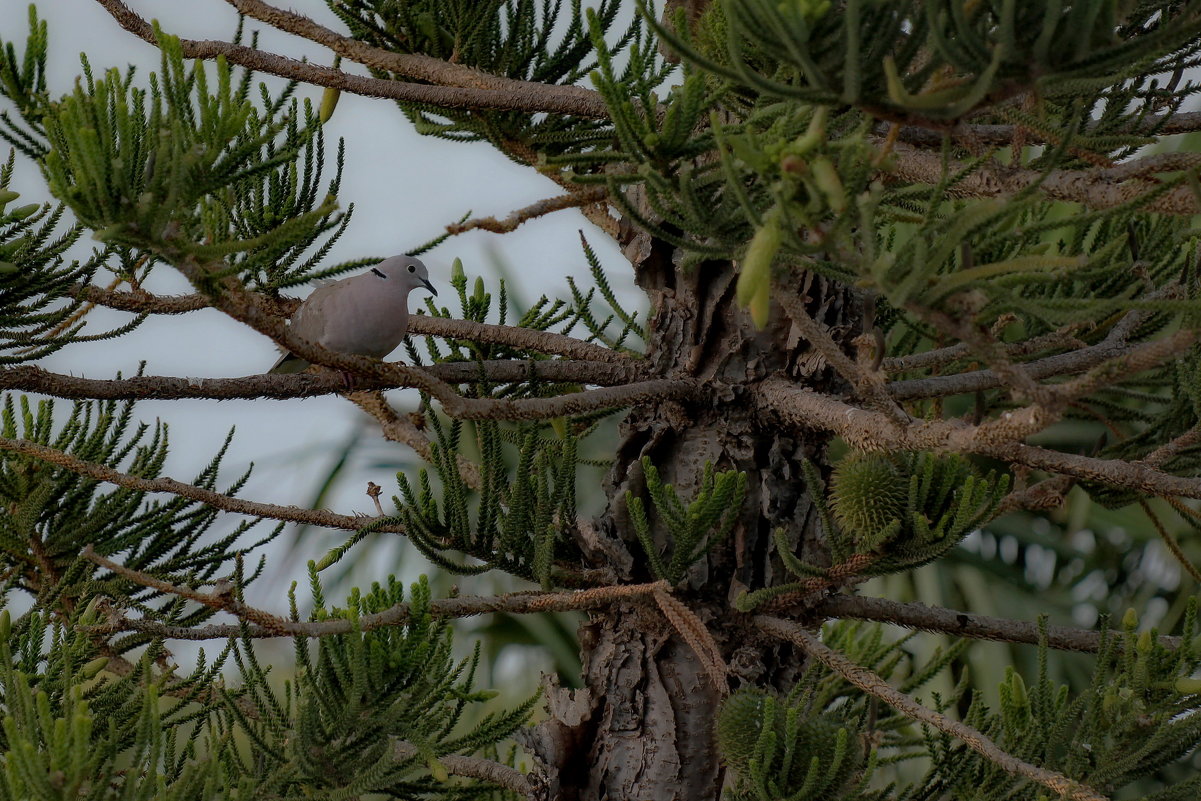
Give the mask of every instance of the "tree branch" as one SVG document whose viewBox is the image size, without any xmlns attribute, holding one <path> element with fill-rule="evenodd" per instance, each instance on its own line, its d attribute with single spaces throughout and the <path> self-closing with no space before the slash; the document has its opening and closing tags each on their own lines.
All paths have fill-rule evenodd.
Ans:
<svg viewBox="0 0 1201 801">
<path fill-rule="evenodd" d="M 195 627 L 166 625 L 153 620 L 127 618 L 120 609 L 105 608 L 106 622 L 80 628 L 90 634 L 112 634 L 125 631 L 139 632 L 167 639 L 196 641 L 246 636 L 258 639 L 285 637 L 324 637 L 402 625 L 412 619 L 413 611 L 410 603 L 399 603 L 380 612 L 359 616 L 354 619 L 340 618 L 317 621 L 292 620 L 243 604 L 223 585 L 208 593 L 163 581 L 140 571 L 134 570 L 97 554 L 88 547 L 82 555 L 90 561 L 134 583 L 230 613 L 248 624 L 212 624 Z M 608 607 L 613 604 L 654 598 L 656 594 L 671 589 L 665 580 L 644 584 L 597 587 L 574 591 L 514 593 L 500 596 L 465 596 L 430 601 L 428 612 L 435 619 L 457 619 L 499 612 L 516 615 L 560 611 L 578 611 Z"/>
<path fill-rule="evenodd" d="M 92 379 L 48 372 L 34 365 L 0 368 L 0 390 L 21 390 L 67 399 L 125 400 L 190 398 L 222 400 L 263 398 L 281 400 L 312 397 L 346 392 L 346 381 L 331 372 L 307 372 L 295 374 L 266 374 L 232 378 L 197 378 L 162 376 L 136 376 L 125 379 Z M 445 363 L 419 368 L 437 379 L 453 384 L 487 381 L 509 383 L 540 381 L 618 386 L 638 381 L 643 375 L 636 362 L 622 365 L 604 363 L 550 360 L 517 360 Z M 357 391 L 393 389 L 408 386 L 402 383 L 355 378 L 352 388 Z"/>
<path fill-rule="evenodd" d="M 1007 772 L 1039 783 L 1061 796 L 1078 801 L 1110 801 L 1091 788 L 1060 773 L 1036 766 L 1012 756 L 980 731 L 923 706 L 912 697 L 893 688 L 880 676 L 825 645 L 818 638 L 795 623 L 768 616 L 756 616 L 753 621 L 763 630 L 804 650 L 859 689 L 881 700 L 907 717 L 960 739 L 964 744 Z"/>
<path fill-rule="evenodd" d="M 983 455 L 1030 467 L 1152 494 L 1201 498 L 1201 479 L 1170 475 L 1144 463 L 1102 459 L 1058 452 L 1013 441 L 1007 433 L 1025 430 L 1033 422 L 1022 417 L 1029 409 L 1019 410 L 981 426 L 972 426 L 960 420 L 915 421 L 903 428 L 881 413 L 852 406 L 836 399 L 801 388 L 786 379 L 771 378 L 759 383 L 751 398 L 764 411 L 774 413 L 782 422 L 804 429 L 827 430 L 839 435 L 855 447 L 866 450 L 942 450 Z"/>
<path fill-rule="evenodd" d="M 852 385 L 857 393 L 900 424 L 906 424 L 911 418 L 886 391 L 884 374 L 877 372 L 872 372 L 863 368 L 844 353 L 824 328 L 808 314 L 801 299 L 789 288 L 776 283 L 776 298 L 791 320 L 794 327 L 835 370 L 845 380 Z"/>
<path fill-rule="evenodd" d="M 448 416 L 463 419 L 533 420 L 595 412 L 664 399 L 681 399 L 698 396 L 703 389 L 699 383 L 685 379 L 658 379 L 546 398 L 504 399 L 462 397 L 448 384 L 422 369 L 394 363 L 386 363 L 364 356 L 336 352 L 296 336 L 276 312 L 259 294 L 248 290 L 231 274 L 216 280 L 215 292 L 208 298 L 211 305 L 268 337 L 284 348 L 309 362 L 364 376 L 380 385 L 405 386 L 420 389 L 439 402 Z M 196 286 L 212 283 L 224 265 L 201 263 L 192 255 L 178 250 L 169 243 L 157 243 L 161 255 Z M 558 335 L 553 335 L 580 347 L 608 354 L 619 360 L 624 358 L 612 351 Z M 526 329 L 509 329 L 525 333 Z M 468 327 L 484 327 L 474 323 Z M 544 335 L 549 332 L 529 332 Z"/>
<path fill-rule="evenodd" d="M 542 200 L 514 211 L 503 220 L 499 220 L 494 217 L 473 218 L 461 223 L 446 225 L 447 232 L 452 235 L 458 235 L 474 229 L 480 229 L 495 233 L 507 233 L 513 231 L 526 221 L 561 210 L 602 202 L 607 196 L 607 190 L 602 187 L 591 187 L 575 193 L 569 193 Z"/>
<path fill-rule="evenodd" d="M 407 417 L 403 417 L 396 412 L 379 391 L 369 391 L 348 394 L 346 398 L 380 423 L 381 432 L 385 439 L 407 445 L 429 464 L 433 462 L 430 442 L 418 426 Z M 456 464 L 461 477 L 468 487 L 477 491 L 482 487 L 482 481 L 478 465 L 468 460 L 461 453 L 455 453 Z"/>
<path fill-rule="evenodd" d="M 389 54 L 395 71 L 430 81 L 430 85 L 359 76 L 239 45 L 220 41 L 180 39 L 183 56 L 193 59 L 211 59 L 222 56 L 230 63 L 288 79 L 337 89 L 360 95 L 448 108 L 478 110 L 484 109 L 571 115 L 606 120 L 609 112 L 600 94 L 582 87 L 556 85 L 507 79 L 422 56 Z M 97 0 L 123 28 L 151 44 L 156 44 L 153 27 L 119 0 Z M 333 49 L 352 50 L 372 63 L 375 49 L 357 42 L 358 47 L 342 44 Z M 329 31 L 331 36 L 346 42 L 354 42 Z"/>
<path fill-rule="evenodd" d="M 895 170 L 880 174 L 885 181 L 936 184 L 947 174 L 967 173 L 947 188 L 947 195 L 955 197 L 1008 197 L 1037 184 L 1040 193 L 1051 199 L 1079 203 L 1091 209 L 1108 209 L 1128 203 L 1160 189 L 1161 183 L 1151 177 L 1138 177 L 1138 172 L 1162 169 L 1161 162 L 1138 159 L 1114 167 L 1083 170 L 1053 170 L 1049 172 L 1001 165 L 992 161 L 968 172 L 965 163 L 954 161 L 945 162 L 940 154 L 897 142 L 895 146 Z M 1198 214 L 1201 209 L 1191 187 L 1181 184 L 1140 206 L 1143 211 L 1180 215 Z"/>
<path fill-rule="evenodd" d="M 436 317 L 424 314 L 412 314 L 409 318 L 408 331 L 410 335 L 422 335 L 502 345 L 543 353 L 566 356 L 577 360 L 616 363 L 635 361 L 630 355 L 566 335 L 537 329 L 481 323 L 465 320 Z M 215 307 L 209 297 L 200 293 L 175 296 L 157 296 L 140 290 L 132 292 L 111 291 L 94 285 L 76 285 L 71 292 L 72 296 L 109 308 L 136 313 L 177 314 Z M 302 304 L 300 299 L 283 296 L 275 298 L 256 292 L 259 303 L 276 316 L 287 318 Z"/>
<path fill-rule="evenodd" d="M 1037 644 L 1041 641 L 1039 627 L 1034 623 L 987 616 L 939 607 L 930 607 L 920 603 L 902 603 L 883 598 L 838 594 L 820 601 L 812 609 L 815 613 L 834 618 L 850 618 L 881 622 L 923 631 L 945 633 L 955 636 L 1025 644 Z M 1101 646 L 1104 633 L 1074 628 L 1048 625 L 1046 629 L 1047 645 L 1056 649 L 1083 652 L 1097 652 Z M 1158 642 L 1166 648 L 1175 649 L 1181 645 L 1180 637 L 1158 636 Z M 1108 637 L 1121 637 L 1122 632 L 1110 630 Z"/>
<path fill-rule="evenodd" d="M 474 757 L 450 754 L 435 757 L 449 774 L 472 778 L 481 779 L 500 786 L 527 798 L 535 798 L 534 787 L 526 775 L 513 768 L 494 761 Z M 398 761 L 404 761 L 416 757 L 422 756 L 422 752 L 415 746 L 403 740 L 393 739 L 391 745 L 393 758 Z"/>
<path fill-rule="evenodd" d="M 255 502 L 234 497 L 166 477 L 150 479 L 123 473 L 108 466 L 86 461 L 53 448 L 25 440 L 0 437 L 0 450 L 29 456 L 86 477 L 143 492 L 162 492 L 200 502 L 217 509 L 243 515 L 321 526 L 325 528 L 356 531 L 378 519 L 374 517 L 343 515 L 321 510 L 309 510 L 294 506 L 284 506 Z M 375 529 L 386 533 L 405 533 L 405 529 L 396 523 Z"/>
<path fill-rule="evenodd" d="M 959 342 L 954 345 L 899 357 L 885 357 L 881 364 L 881 369 L 888 373 L 897 373 L 925 369 L 934 369 L 972 356 L 971 348 L 967 343 Z M 1042 351 L 1070 347 L 1077 348 L 1086 347 L 1071 332 L 1082 327 L 1082 324 L 1074 324 L 1063 330 L 1004 345 L 1007 353 L 1010 357 L 1028 356 Z M 908 383 L 899 381 L 891 383 L 890 387 Z"/>
<path fill-rule="evenodd" d="M 946 134 L 955 139 L 976 142 L 985 145 L 1005 145 L 1013 143 L 1019 127 L 1025 131 L 1026 140 L 1029 144 L 1048 143 L 1039 133 L 1020 126 L 1004 124 L 972 124 L 962 123 L 946 129 L 934 129 L 915 126 L 902 126 L 898 137 L 905 142 L 924 147 L 940 147 Z M 1167 136 L 1201 130 L 1201 112 L 1179 112 L 1169 115 L 1148 116 L 1123 129 L 1107 133 L 1118 134 Z M 1096 125 L 1085 127 L 1085 134 L 1095 133 Z"/>
</svg>

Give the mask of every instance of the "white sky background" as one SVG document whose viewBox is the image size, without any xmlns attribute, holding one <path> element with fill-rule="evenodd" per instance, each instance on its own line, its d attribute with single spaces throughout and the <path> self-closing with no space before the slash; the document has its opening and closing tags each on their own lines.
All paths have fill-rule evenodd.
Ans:
<svg viewBox="0 0 1201 801">
<path fill-rule="evenodd" d="M 392 102 L 344 94 L 327 130 L 327 181 L 331 177 L 337 137 L 348 140 L 345 170 L 339 201 L 356 207 L 350 227 L 329 256 L 329 263 L 370 256 L 387 257 L 427 241 L 464 214 L 504 216 L 516 208 L 562 192 L 548 179 L 506 160 L 485 144 L 460 144 L 417 135 Z M 138 403 L 135 417 L 151 422 L 157 414 L 171 424 L 171 454 L 164 474 L 188 482 L 209 461 L 231 425 L 238 427 L 222 473 L 228 482 L 254 461 L 255 474 L 240 496 L 278 504 L 307 504 L 362 414 L 337 396 L 299 401 L 166 401 Z M 231 377 L 265 372 L 277 356 L 271 341 L 212 310 L 175 317 L 152 318 L 133 333 L 116 340 L 72 345 L 39 363 L 48 370 L 98 378 L 132 374 L 144 359 L 148 376 Z M 530 222 L 504 237 L 478 230 L 453 238 L 423 256 L 445 305 L 458 310 L 448 279 L 452 259 L 461 257 L 468 275 L 483 274 L 492 290 L 495 258 L 506 263 L 516 284 L 509 289 L 526 305 L 542 294 L 567 298 L 566 275 L 591 283 L 576 233 L 582 228 L 609 271 L 618 295 L 640 309 L 628 266 L 614 244 L 573 209 Z M 52 95 L 69 92 L 79 71 L 78 53 L 86 51 L 95 75 L 112 66 L 138 65 L 138 86 L 159 66 L 158 50 L 122 30 L 94 0 L 43 0 L 36 5 L 50 27 L 49 83 Z M 167 32 L 188 38 L 229 40 L 236 26 L 236 14 L 222 0 L 136 0 L 129 5 L 148 19 L 157 18 Z M 384 487 L 384 500 L 395 491 L 394 467 L 371 467 L 372 460 L 401 461 L 412 456 L 402 445 L 375 444 L 344 477 L 327 506 L 335 511 L 373 513 L 372 503 L 363 493 L 369 479 Z M 280 591 L 293 577 L 303 582 L 303 560 L 317 558 L 347 535 L 342 532 L 318 532 L 293 559 L 287 575 L 259 585 L 250 598 L 281 612 L 285 607 Z M 261 30 L 260 48 L 297 57 L 306 54 L 317 63 L 329 63 L 330 56 L 318 47 L 249 21 L 248 26 Z M 0 37 L 22 48 L 27 33 L 27 0 L 0 0 Z M 410 580 L 421 568 L 397 565 L 393 546 L 375 551 L 355 577 L 357 584 L 395 572 Z M 12 188 L 22 193 L 21 203 L 48 199 L 37 168 L 19 157 Z M 184 280 L 164 265 L 146 287 L 161 294 L 190 291 Z M 343 28 L 319 0 L 297 0 L 283 4 L 339 30 Z M 129 316 L 99 308 L 89 316 L 91 331 L 102 331 Z M 402 395 L 396 404 L 403 412 L 415 408 L 415 396 Z M 299 94 L 320 102 L 320 88 L 302 87 Z M 80 245 L 84 254 L 96 244 L 86 236 Z M 414 293 L 414 308 L 425 296 Z"/>
</svg>

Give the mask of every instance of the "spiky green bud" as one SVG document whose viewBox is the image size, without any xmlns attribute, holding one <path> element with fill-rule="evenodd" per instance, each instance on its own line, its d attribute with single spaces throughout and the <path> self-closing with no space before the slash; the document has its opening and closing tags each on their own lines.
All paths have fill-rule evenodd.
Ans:
<svg viewBox="0 0 1201 801">
<path fill-rule="evenodd" d="M 719 748 L 727 763 L 739 769 L 744 768 L 752 756 L 764 723 L 764 711 L 768 695 L 764 690 L 753 687 L 743 687 L 728 697 L 722 705 L 717 718 L 717 737 Z"/>
<path fill-rule="evenodd" d="M 884 454 L 860 453 L 850 455 L 839 462 L 834 471 L 831 483 L 832 507 L 835 518 L 841 527 L 859 543 L 877 543 L 881 532 L 905 514 L 908 486 L 908 475 L 896 459 Z"/>
</svg>

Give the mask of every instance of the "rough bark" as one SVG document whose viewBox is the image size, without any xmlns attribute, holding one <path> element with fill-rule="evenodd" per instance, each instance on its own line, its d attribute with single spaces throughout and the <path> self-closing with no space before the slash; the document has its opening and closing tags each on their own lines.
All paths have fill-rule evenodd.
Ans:
<svg viewBox="0 0 1201 801">
<path fill-rule="evenodd" d="M 728 263 L 710 263 L 686 272 L 678 266 L 678 254 L 661 241 L 639 233 L 626 242 L 626 253 L 652 306 L 647 355 L 655 372 L 664 376 L 691 376 L 721 390 L 709 406 L 671 401 L 633 409 L 625 419 L 615 465 L 606 482 L 609 506 L 596 525 L 598 563 L 631 582 L 651 578 L 626 512 L 625 492 L 646 498 L 641 458 L 646 455 L 684 500 L 693 497 L 705 464 L 748 473 L 747 495 L 733 535 L 692 568 L 677 593 L 711 629 L 731 670 L 731 688 L 743 681 L 787 687 L 801 664 L 793 648 L 753 634 L 729 604 L 738 592 L 788 581 L 775 553 L 771 532 L 783 528 L 790 544 L 808 561 L 823 561 L 812 503 L 801 479 L 801 459 L 824 464 L 826 438 L 816 432 L 804 439 L 787 435 L 753 413 L 745 387 L 768 376 L 785 374 L 811 388 L 829 392 L 838 380 L 777 311 L 766 329 L 758 332 L 734 300 L 735 269 Z M 573 694 L 551 688 L 550 719 L 527 743 L 556 779 L 551 797 L 585 801 L 718 799 L 725 776 L 712 734 L 713 717 L 721 700 L 694 653 L 651 606 L 626 605 L 595 615 L 581 632 L 586 688 Z M 842 344 L 857 333 L 857 307 L 846 290 L 813 276 L 798 291 L 810 312 Z M 660 550 L 671 547 L 665 531 L 655 530 Z"/>
</svg>

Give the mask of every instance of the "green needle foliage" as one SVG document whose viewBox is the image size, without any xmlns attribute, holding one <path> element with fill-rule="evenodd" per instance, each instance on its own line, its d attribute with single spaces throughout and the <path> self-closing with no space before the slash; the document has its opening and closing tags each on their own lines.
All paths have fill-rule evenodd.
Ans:
<svg viewBox="0 0 1201 801">
<path fill-rule="evenodd" d="M 64 207 L 34 204 L 15 205 L 21 194 L 10 188 L 13 176 L 15 153 L 10 151 L 9 159 L 0 166 L 0 366 L 38 360 L 71 343 L 113 338 L 129 332 L 145 318 L 139 317 L 127 324 L 102 334 L 83 334 L 85 323 L 76 317 L 82 301 L 70 296 L 72 287 L 90 282 L 100 266 L 114 256 L 113 250 L 105 249 L 83 262 L 64 263 L 63 254 L 78 240 L 83 229 L 75 225 L 59 233 Z"/>
<path fill-rule="evenodd" d="M 1017 757 L 1061 771 L 1109 796 L 1118 796 L 1138 779 L 1171 763 L 1193 748 L 1201 732 L 1201 721 L 1194 712 L 1201 688 L 1193 677 L 1201 661 L 1197 640 L 1196 599 L 1187 606 L 1179 648 L 1165 647 L 1152 630 L 1138 633 L 1138 615 L 1128 612 L 1120 634 L 1106 637 L 1088 687 L 1074 693 L 1049 677 L 1046 645 L 1040 646 L 1037 678 L 1029 687 L 1018 673 L 1008 670 L 997 709 L 990 709 L 977 698 L 943 698 L 937 703 L 940 710 L 969 701 L 964 720 L 992 737 L 1003 749 Z M 972 793 L 978 788 L 1013 782 L 998 767 L 941 733 L 926 731 L 924 736 L 935 765 L 925 779 L 900 797 L 908 799 L 925 798 L 929 792 Z M 1201 788 L 1201 778 L 1194 773 L 1163 790 L 1137 796 L 1155 801 L 1193 798 Z M 1029 786 L 1012 797 L 1036 799 L 1041 795 Z"/>
<path fill-rule="evenodd" d="M 872 704 L 842 677 L 813 662 L 788 693 L 783 695 L 744 685 L 724 701 L 716 720 L 716 738 L 725 762 L 738 776 L 731 797 L 740 801 L 807 800 L 838 798 L 858 800 L 896 798 L 895 787 L 880 788 L 877 778 L 882 767 L 908 758 L 917 743 L 910 721 L 889 708 Z M 935 651 L 928 660 L 915 661 L 904 647 L 908 638 L 897 640 L 886 637 L 881 626 L 842 622 L 825 626 L 822 639 L 833 647 L 849 650 L 856 662 L 897 683 L 908 693 L 925 686 L 962 655 L 966 642 L 946 651 Z"/>
<path fill-rule="evenodd" d="M 8 587 L 25 590 L 47 607 L 65 611 L 99 593 L 161 621 L 175 625 L 194 625 L 212 616 L 213 609 L 191 607 L 182 600 L 114 576 L 79 557 L 80 548 L 88 543 L 101 556 L 121 555 L 123 564 L 188 586 L 228 575 L 243 536 L 259 525 L 258 519 L 244 522 L 213 538 L 211 528 L 218 519 L 217 509 L 176 496 L 165 501 L 148 499 L 145 492 L 106 484 L 36 458 L 6 451 L 0 452 L 0 503 L 8 512 L 0 518 L 0 558 L 4 561 Z M 33 406 L 26 397 L 5 396 L 0 423 L 3 436 L 48 446 L 86 462 L 117 468 L 129 475 L 149 479 L 159 476 L 167 455 L 168 442 L 166 425 L 134 424 L 132 403 L 76 403 L 69 417 L 56 424 L 53 403 L 44 400 Z M 229 439 L 192 483 L 198 487 L 235 494 L 249 476 L 248 472 L 226 487 L 218 487 L 218 471 Z M 146 638 L 133 635 L 118 642 L 119 653 L 141 645 Z M 283 528 L 278 525 L 251 548 L 272 540 Z M 263 567 L 261 561 L 247 581 L 257 578 Z"/>
<path fill-rule="evenodd" d="M 653 527 L 642 499 L 627 492 L 626 502 L 636 535 L 645 552 L 652 575 L 676 585 L 681 581 L 689 567 L 729 535 L 739 516 L 746 488 L 746 474 L 736 471 L 716 472 L 711 464 L 706 465 L 694 498 L 686 504 L 681 500 L 673 487 L 662 482 L 658 471 L 648 458 L 644 457 L 642 464 L 655 522 L 670 535 L 670 555 L 665 562 L 656 543 Z"/>
<path fill-rule="evenodd" d="M 317 638 L 314 644 L 300 636 L 294 643 L 298 675 L 284 683 L 282 691 L 271 682 L 246 639 L 232 653 L 246 683 L 236 694 L 225 694 L 215 719 L 225 735 L 245 734 L 251 758 L 236 765 L 260 792 L 290 798 L 380 793 L 390 798 L 471 797 L 487 788 L 448 781 L 438 758 L 450 754 L 471 753 L 495 744 L 524 724 L 536 699 L 532 698 L 509 711 L 480 714 L 476 711 L 497 693 L 474 688 L 479 648 L 464 660 L 453 659 L 450 624 L 433 620 L 429 614 L 430 591 L 423 577 L 408 593 L 409 617 L 404 625 Z M 391 578 L 363 593 L 354 590 L 344 608 L 327 608 L 315 570 L 309 574 L 314 598 L 313 621 L 357 620 L 405 601 L 404 586 Z M 416 756 L 400 756 L 396 749 L 397 740 L 416 747 Z M 242 698 L 253 699 L 257 717 L 247 715 Z M 293 620 L 297 616 L 293 590 Z"/>
</svg>

